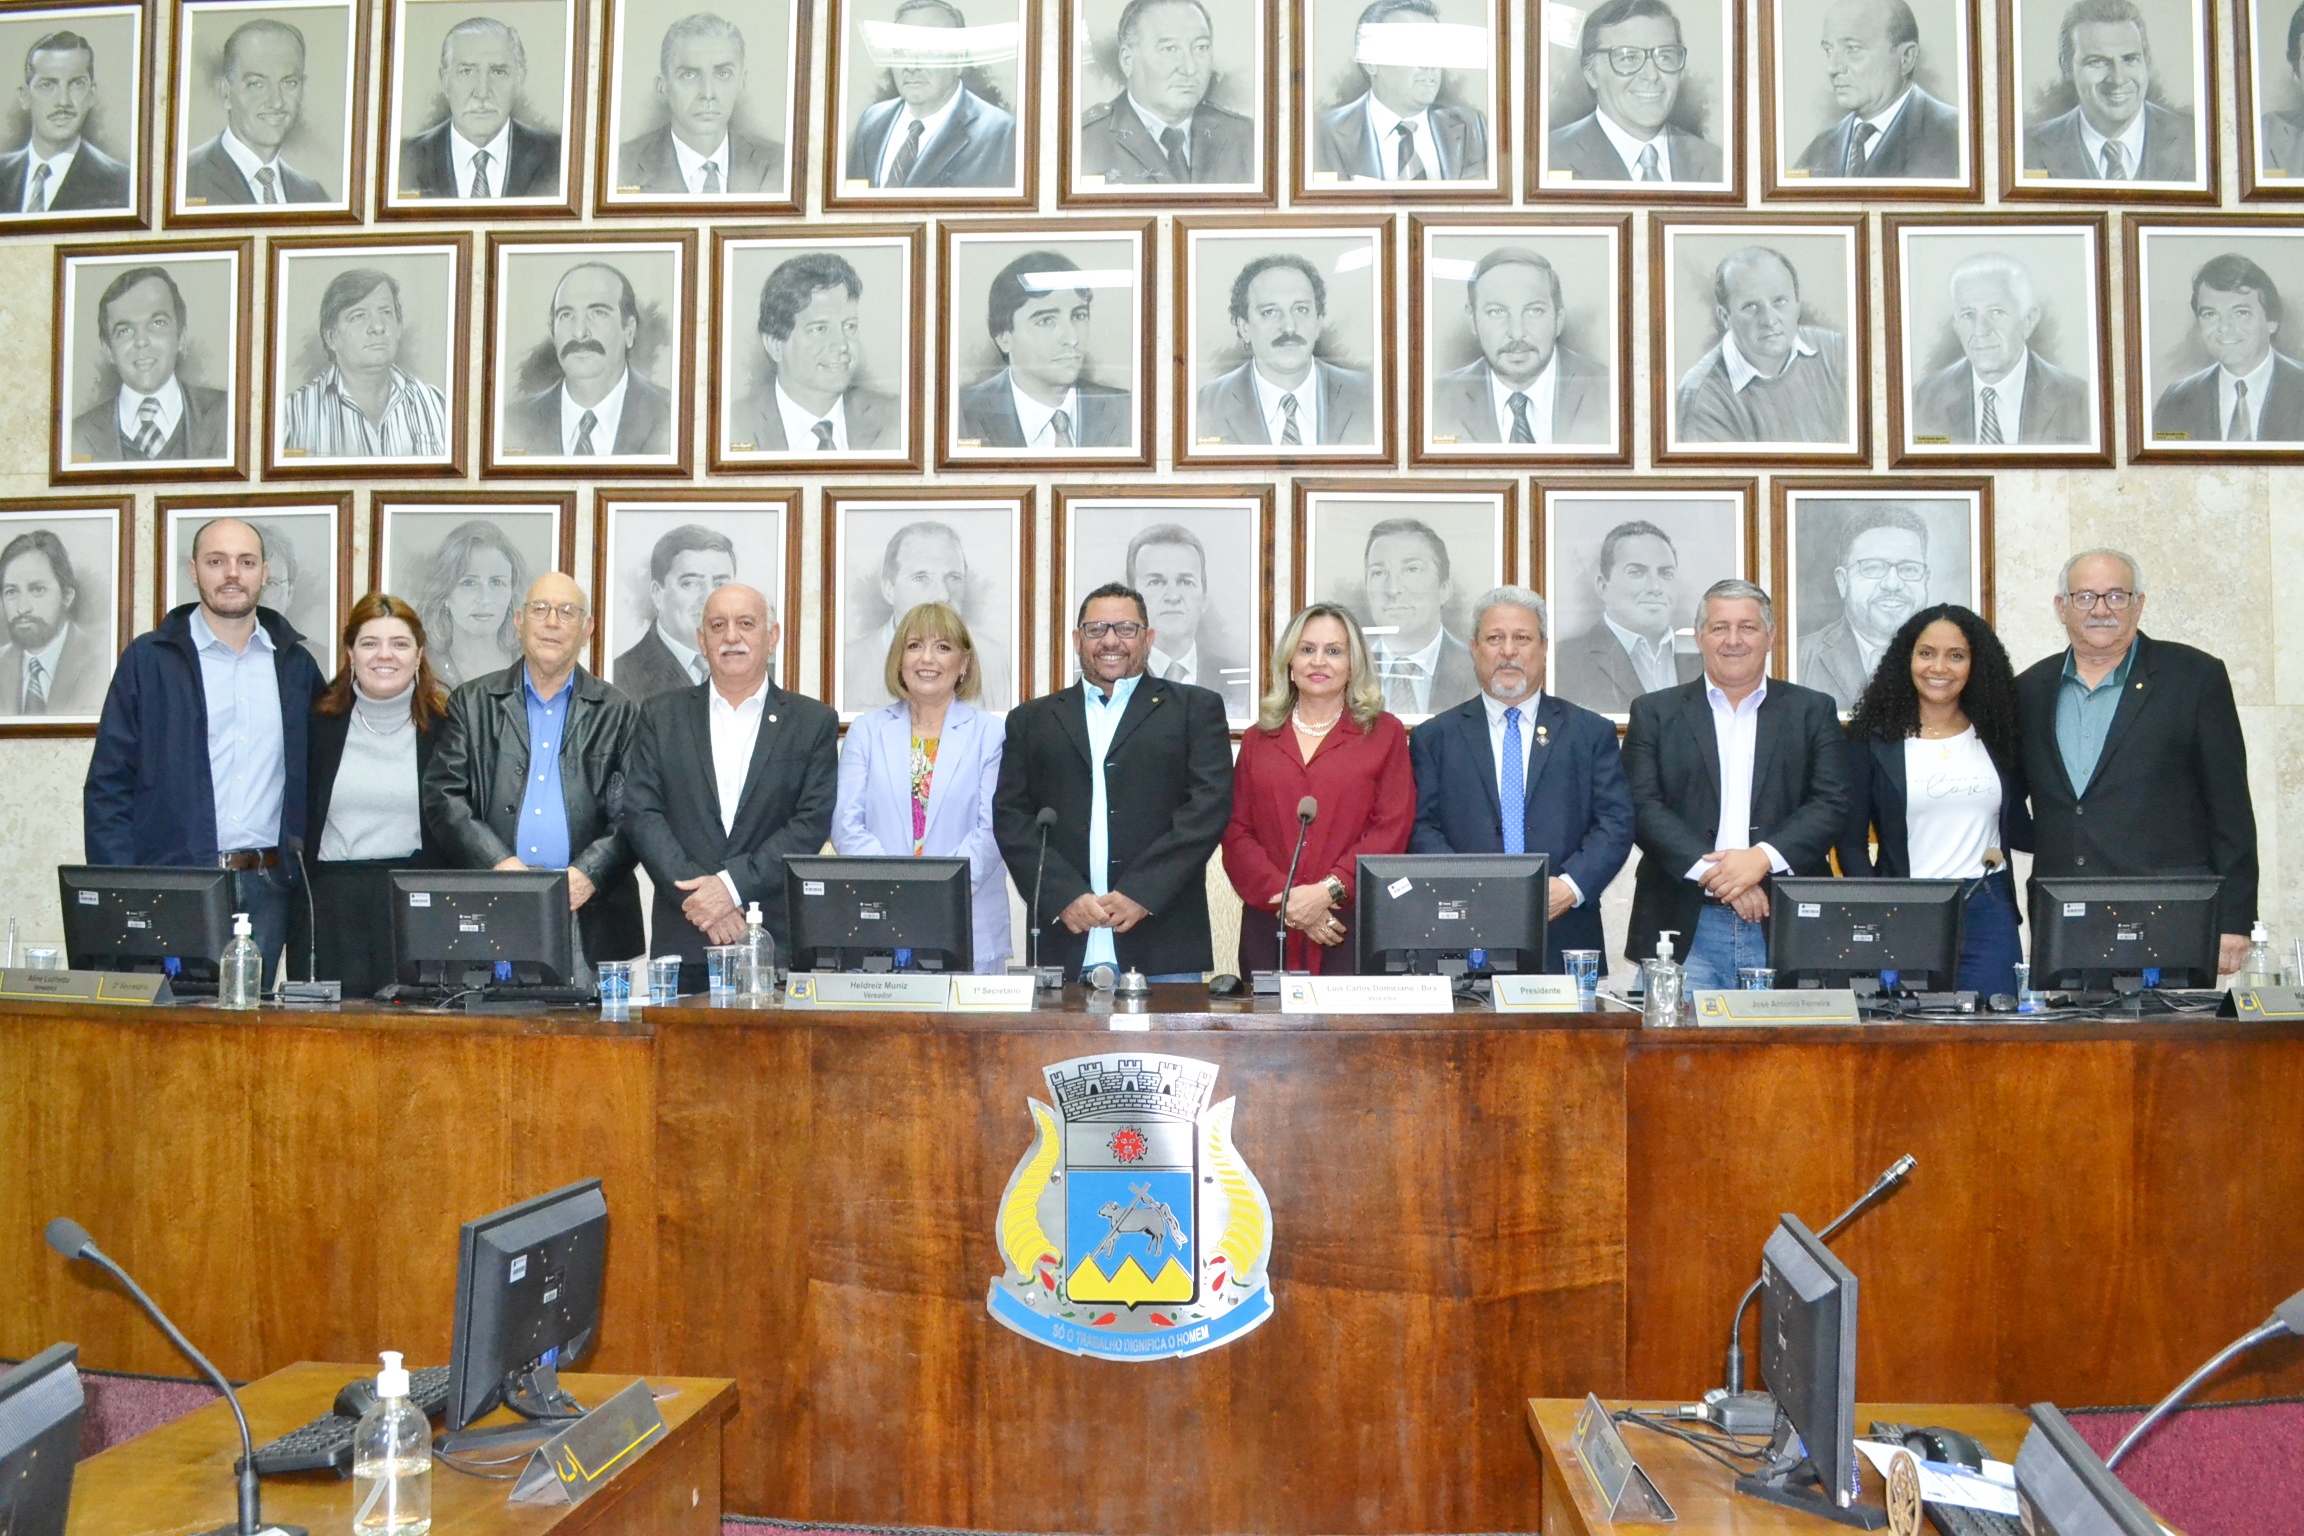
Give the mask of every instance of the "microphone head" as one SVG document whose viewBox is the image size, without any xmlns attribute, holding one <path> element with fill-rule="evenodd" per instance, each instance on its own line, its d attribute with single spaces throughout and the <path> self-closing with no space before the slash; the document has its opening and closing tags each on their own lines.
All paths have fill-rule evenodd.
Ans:
<svg viewBox="0 0 2304 1536">
<path fill-rule="evenodd" d="M 1058 819 L 1056 810 L 1052 807 L 1043 806 L 1039 811 L 1036 820 L 1036 826 L 1040 828 L 1048 828 L 1053 826 Z"/>
<path fill-rule="evenodd" d="M 58 1253 L 69 1260 L 77 1260 L 96 1247 L 92 1237 L 83 1226 L 67 1217 L 60 1216 L 50 1221 L 45 1230 L 45 1240 Z"/>
<path fill-rule="evenodd" d="M 1297 815 L 1300 822 L 1308 824 L 1316 818 L 1318 807 L 1316 797 L 1307 794 L 1298 802 Z"/>
<path fill-rule="evenodd" d="M 2291 1335 L 2304 1336 L 2304 1291 L 2300 1291 L 2281 1303 L 2274 1309 L 2273 1320 L 2283 1325 Z"/>
<path fill-rule="evenodd" d="M 1916 1160 L 1911 1154 L 1905 1154 L 1892 1164 L 1884 1176 L 1884 1183 L 1899 1183 L 1916 1169 Z"/>
</svg>

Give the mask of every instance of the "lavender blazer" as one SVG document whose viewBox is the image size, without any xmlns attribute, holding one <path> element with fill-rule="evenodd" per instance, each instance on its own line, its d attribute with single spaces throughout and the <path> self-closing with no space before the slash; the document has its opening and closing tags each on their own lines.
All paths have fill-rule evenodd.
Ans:
<svg viewBox="0 0 2304 1536">
<path fill-rule="evenodd" d="M 932 857 L 964 856 L 970 860 L 973 890 L 972 931 L 976 972 L 994 974 L 1004 971 L 1010 951 L 1008 875 L 993 830 L 993 801 L 1006 739 L 1001 720 L 956 699 L 950 705 L 942 729 L 929 799 L 924 852 Z M 910 727 L 907 702 L 900 700 L 859 716 L 850 726 L 840 758 L 832 840 L 837 853 L 850 856 L 907 857 L 911 847 Z"/>
</svg>

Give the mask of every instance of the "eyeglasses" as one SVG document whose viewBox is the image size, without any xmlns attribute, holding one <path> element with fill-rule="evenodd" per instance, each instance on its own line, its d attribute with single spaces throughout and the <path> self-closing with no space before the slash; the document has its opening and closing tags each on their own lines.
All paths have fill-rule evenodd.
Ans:
<svg viewBox="0 0 2304 1536">
<path fill-rule="evenodd" d="M 1621 46 L 1595 51 L 1605 57 L 1614 73 L 1627 77 L 1638 74 L 1651 58 L 1661 73 L 1675 75 L 1683 71 L 1688 59 L 1688 49 L 1679 45 L 1666 45 L 1652 48 Z"/>
<path fill-rule="evenodd" d="M 555 616 L 568 623 L 574 623 L 582 619 L 586 610 L 583 604 L 572 602 L 553 603 L 542 601 L 524 603 L 522 610 L 531 620 L 540 623 Z"/>
<path fill-rule="evenodd" d="M 1882 558 L 1867 558 L 1855 561 L 1848 568 L 1853 574 L 1866 581 L 1879 581 L 1892 572 L 1902 583 L 1917 584 L 1926 581 L 1930 569 L 1926 563 L 1915 561 L 1892 561 Z"/>
<path fill-rule="evenodd" d="M 2117 613 L 2126 610 L 2136 594 L 2130 589 L 2113 589 L 2101 592 L 2083 590 L 2068 592 L 2065 596 L 2068 603 L 2085 611 L 2093 610 L 2100 602 L 2108 611 Z"/>
<path fill-rule="evenodd" d="M 1084 621 L 1078 627 L 1079 634 L 1090 641 L 1099 640 L 1109 635 L 1131 642 L 1147 632 L 1148 626 L 1136 621 Z"/>
</svg>

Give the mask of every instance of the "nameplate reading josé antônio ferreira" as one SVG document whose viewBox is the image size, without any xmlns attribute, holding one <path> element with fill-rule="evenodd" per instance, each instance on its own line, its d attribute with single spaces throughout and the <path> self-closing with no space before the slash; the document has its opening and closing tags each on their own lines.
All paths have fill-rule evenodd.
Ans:
<svg viewBox="0 0 2304 1536">
<path fill-rule="evenodd" d="M 1716 1026 L 1741 1025 L 1852 1025 L 1862 1023 L 1852 989 L 1792 989 L 1759 991 L 1731 990 L 1699 990 L 1695 995 L 1695 1016 L 1698 1024 Z"/>
</svg>

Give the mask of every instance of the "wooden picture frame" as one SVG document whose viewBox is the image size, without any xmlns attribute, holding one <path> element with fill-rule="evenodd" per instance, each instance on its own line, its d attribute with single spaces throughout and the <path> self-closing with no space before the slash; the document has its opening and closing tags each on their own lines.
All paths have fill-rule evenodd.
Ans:
<svg viewBox="0 0 2304 1536">
<path fill-rule="evenodd" d="M 601 127 L 595 136 L 594 213 L 599 216 L 636 213 L 664 217 L 740 217 L 801 213 L 809 160 L 811 51 L 813 42 L 813 0 L 758 0 L 745 11 L 746 29 L 713 12 L 698 13 L 692 0 L 608 0 L 603 11 Z M 681 54 L 669 79 L 662 71 L 667 48 Z"/>
<path fill-rule="evenodd" d="M 1503 0 L 1432 0 L 1437 17 L 1406 7 L 1368 22 L 1368 0 L 1291 0 L 1291 78 L 1297 88 L 1292 126 L 1293 201 L 1308 204 L 1328 202 L 1507 202 L 1512 192 L 1504 169 L 1513 159 L 1509 104 L 1510 8 Z M 1422 119 L 1410 141 L 1418 176 L 1399 175 L 1399 141 L 1380 142 L 1378 123 Z"/>
<path fill-rule="evenodd" d="M 2286 322 L 2285 293 L 2304 301 L 2304 230 L 2266 220 L 2201 216 L 2124 217 L 2125 369 L 2129 458 L 2136 462 L 2304 463 L 2304 364 L 2280 344 L 2288 331 L 2304 331 L 2304 314 L 2293 327 Z M 2235 416 L 2242 417 L 2242 438 L 2231 437 Z"/>
<path fill-rule="evenodd" d="M 720 585 L 753 575 L 746 565 L 769 553 L 779 566 L 769 583 L 746 581 L 771 599 L 782 631 L 771 674 L 781 686 L 806 693 L 798 684 L 803 593 L 801 493 L 797 488 L 752 491 L 676 490 L 604 487 L 595 493 L 591 592 L 598 621 L 590 657 L 595 673 L 619 687 L 638 704 L 657 692 L 690 684 L 687 673 L 663 663 L 676 659 L 653 631 L 682 597 L 664 592 L 652 569 L 658 549 L 691 543 L 674 535 L 698 526 L 726 541 L 728 548 L 674 548 L 667 566 L 668 577 L 694 576 L 703 585 L 694 607 Z M 774 528 L 754 526 L 772 517 Z"/>
<path fill-rule="evenodd" d="M 2304 80 L 2291 58 L 2288 37 L 2296 15 L 2296 5 L 2267 5 L 2264 0 L 2235 0 L 2233 25 L 2238 38 L 2235 74 L 2237 92 L 2236 125 L 2241 196 L 2244 201 L 2282 201 L 2304 198 Z M 2297 62 L 2304 62 L 2304 36 L 2298 37 Z"/>
<path fill-rule="evenodd" d="M 1881 20 L 1877 33 L 1823 37 L 1833 0 L 1758 0 L 1762 198 L 1768 201 L 1955 202 L 1982 201 L 1982 65 L 1976 0 L 1913 8 L 1920 36 L 1900 44 Z M 1814 59 L 1819 43 L 1826 59 L 1820 69 Z"/>
<path fill-rule="evenodd" d="M 172 7 L 170 111 L 167 138 L 167 223 L 172 227 L 242 225 L 296 228 L 361 221 L 367 207 L 369 0 L 180 0 Z M 337 100 L 316 102 L 315 81 L 326 81 Z M 234 61 L 233 47 L 250 56 Z"/>
<path fill-rule="evenodd" d="M 269 577 L 258 600 L 296 628 L 324 676 L 332 676 L 344 658 L 338 635 L 353 600 L 353 492 L 348 489 L 332 493 L 316 490 L 309 494 L 298 492 L 254 495 L 159 497 L 155 505 L 153 626 L 157 626 L 173 608 L 199 599 L 190 577 L 191 544 L 200 527 L 219 518 L 238 519 L 257 529 L 265 550 Z M 310 582 L 308 565 L 315 554 L 326 556 L 328 568 L 324 580 Z"/>
<path fill-rule="evenodd" d="M 43 665 L 41 708 L 28 710 L 26 648 L 13 623 L 0 653 L 0 739 L 94 737 L 118 656 L 134 633 L 134 499 L 128 496 L 0 498 L 0 592 L 6 592 L 13 615 L 48 599 L 58 606 L 49 638 L 30 649 L 34 655 L 60 642 L 53 667 Z M 91 572 L 99 572 L 110 585 L 108 604 L 91 600 Z M 38 541 L 19 546 L 19 539 L 45 532 L 55 541 L 51 548 Z M 41 557 L 43 565 L 11 570 L 28 555 Z M 55 570 L 54 550 L 61 548 L 66 571 Z M 73 595 L 67 603 L 59 595 L 68 588 Z"/>
<path fill-rule="evenodd" d="M 584 0 L 385 0 L 383 87 L 377 217 L 469 220 L 479 210 L 491 221 L 521 218 L 576 218 L 580 208 L 586 100 L 577 88 L 590 67 L 586 29 L 590 7 Z M 480 167 L 448 112 L 443 63 L 451 46 L 457 49 L 456 70 L 474 82 L 466 124 L 487 134 L 492 160 Z M 506 46 L 499 31 L 465 32 L 453 46 L 448 35 L 476 21 L 513 31 L 516 46 Z M 470 192 L 475 173 L 487 175 L 490 192 L 484 203 Z M 557 112 L 557 124 L 537 120 L 539 102 Z M 496 98 L 512 73 L 510 109 Z M 422 92 L 424 109 L 410 110 L 409 93 Z M 501 138 L 503 164 L 492 158 Z M 492 90 L 480 90 L 483 79 L 497 82 Z"/>
<path fill-rule="evenodd" d="M 50 4 L 0 9 L 0 69 L 22 63 L 21 90 L 58 104 L 55 111 L 77 112 L 71 144 L 50 144 L 38 155 L 28 112 L 24 140 L 0 153 L 0 232 L 30 234 L 134 230 L 149 227 L 152 195 L 150 155 L 152 104 L 158 100 L 158 63 L 151 42 L 153 10 L 149 0 L 56 0 Z M 36 157 L 52 165 L 70 150 L 72 157 L 61 173 L 42 178 L 43 208 L 34 212 L 24 209 Z M 52 49 L 36 54 L 35 45 L 61 31 L 81 37 L 86 49 Z"/>
<path fill-rule="evenodd" d="M 416 608 L 426 627 L 427 653 L 444 688 L 510 665 L 521 658 L 512 615 L 534 578 L 548 568 L 577 577 L 574 492 L 539 489 L 535 491 L 376 491 L 371 495 L 370 590 L 392 591 Z"/>
<path fill-rule="evenodd" d="M 57 247 L 52 352 L 52 483 L 241 480 L 248 475 L 248 381 L 252 323 L 253 244 L 246 238 Z M 117 419 L 123 390 L 162 397 L 154 429 L 163 439 L 157 455 L 142 453 Z M 96 340 L 110 284 L 130 279 L 114 305 L 114 323 L 141 322 L 112 340 Z M 170 384 L 178 386 L 176 422 L 164 430 Z M 121 375 L 115 352 L 144 382 Z M 221 329 L 205 316 L 220 309 L 225 313 Z"/>
<path fill-rule="evenodd" d="M 1204 72 L 1182 61 L 1167 70 L 1171 115 L 1187 112 L 1183 101 L 1198 94 L 1188 113 L 1182 180 L 1153 126 L 1130 102 L 1131 85 L 1121 55 L 1136 61 L 1137 47 L 1124 48 L 1114 32 L 1129 0 L 1063 0 L 1060 12 L 1061 73 L 1058 204 L 1066 209 L 1156 203 L 1164 207 L 1273 206 L 1277 202 L 1278 147 L 1282 97 L 1279 87 L 1276 7 L 1208 8 L 1208 61 Z M 1157 60 L 1191 53 L 1194 16 L 1175 11 L 1176 33 L 1144 40 L 1146 74 L 1162 67 Z M 1253 43 L 1244 61 L 1225 46 L 1242 20 Z"/>
<path fill-rule="evenodd" d="M 2004 0 L 1998 11 L 2000 75 L 2000 201 L 2057 200 L 2097 204 L 2215 204 L 2219 198 L 2217 64 L 2220 57 L 2216 5 L 2210 0 L 2130 0 L 2142 23 L 2090 24 L 2137 35 L 2106 39 L 2101 55 L 2075 47 L 2077 64 L 2064 65 L 2059 21 L 2070 12 L 2068 0 Z M 2140 38 L 2149 81 L 2142 107 L 2144 145 L 2121 184 L 2108 183 L 2089 155 L 2096 119 L 2080 106 L 2079 75 L 2102 76 L 2109 91 L 2131 99 L 2139 92 L 2132 65 L 2109 63 L 2091 73 L 2086 60 L 2130 57 Z M 2161 101 L 2168 79 L 2181 79 L 2190 93 L 2189 124 Z M 2189 70 L 2160 69 L 2175 44 L 2189 51 Z M 2117 110 L 2094 102 L 2098 112 Z"/>
<path fill-rule="evenodd" d="M 942 0 L 923 8 L 918 0 L 830 0 L 829 118 L 824 132 L 824 208 L 829 211 L 870 207 L 903 210 L 1029 211 L 1036 208 L 1039 134 L 1039 28 L 1042 6 L 1029 0 Z M 923 135 L 899 185 L 879 185 L 904 159 L 909 113 L 896 70 L 874 60 L 872 38 L 880 37 L 879 54 L 902 62 L 907 53 L 925 49 L 929 56 L 905 72 L 924 110 Z M 940 17 L 936 23 L 897 20 L 899 11 Z M 967 34 L 950 42 L 923 35 L 932 30 Z M 938 76 L 957 75 L 960 91 Z M 880 94 L 878 82 L 885 76 L 889 94 Z"/>
<path fill-rule="evenodd" d="M 1739 0 L 1666 0 L 1675 9 L 1676 29 L 1691 64 L 1698 62 L 1697 94 L 1690 95 L 1686 64 L 1655 134 L 1666 146 L 1658 158 L 1667 192 L 1643 180 L 1596 118 L 1600 103 L 1590 80 L 1610 78 L 1586 71 L 1576 13 L 1565 9 L 1529 26 L 1525 68 L 1528 120 L 1525 165 L 1527 200 L 1533 204 L 1565 196 L 1581 201 L 1628 201 L 1647 206 L 1715 203 L 1742 207 L 1745 201 L 1744 17 Z M 1708 82 L 1703 76 L 1715 60 L 1729 65 Z M 1629 21 L 1605 28 L 1612 36 L 1634 24 Z M 1635 76 L 1655 66 L 1651 60 L 1635 69 Z M 1605 60 L 1595 59 L 1592 71 L 1609 68 Z M 1562 31 L 1550 24 L 1557 13 Z"/>
</svg>

